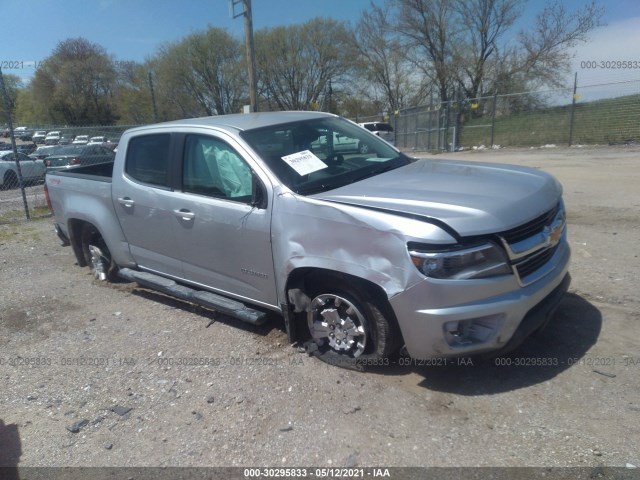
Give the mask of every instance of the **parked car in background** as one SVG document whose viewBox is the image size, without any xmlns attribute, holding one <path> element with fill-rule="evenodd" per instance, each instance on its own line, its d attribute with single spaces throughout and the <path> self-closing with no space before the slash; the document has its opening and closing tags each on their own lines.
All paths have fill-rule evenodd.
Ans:
<svg viewBox="0 0 640 480">
<path fill-rule="evenodd" d="M 68 138 L 63 136 L 64 137 L 61 137 L 58 143 L 58 145 L 67 145 L 71 144 L 71 139 Z"/>
<path fill-rule="evenodd" d="M 368 145 L 360 139 L 353 138 L 333 132 L 331 136 L 323 135 L 316 140 L 310 143 L 311 151 L 319 151 L 346 152 L 350 152 L 367 153 L 369 149 Z M 328 139 L 331 139 L 331 144 L 329 144 Z"/>
<path fill-rule="evenodd" d="M 47 135 L 45 131 L 37 131 L 33 134 L 32 139 L 32 141 L 36 144 L 45 143 L 45 139 Z"/>
<path fill-rule="evenodd" d="M 27 155 L 29 155 L 35 151 L 37 147 L 34 143 L 28 143 L 26 144 L 21 144 L 16 146 L 16 150 Z"/>
<path fill-rule="evenodd" d="M 358 124 L 391 144 L 395 144 L 395 136 L 393 128 L 389 123 L 385 122 L 366 122 Z"/>
<path fill-rule="evenodd" d="M 92 145 L 93 144 L 102 144 L 106 142 L 107 142 L 107 138 L 104 136 L 93 136 L 95 137 L 91 137 L 88 143 L 88 144 Z"/>
<path fill-rule="evenodd" d="M 31 158 L 43 160 L 45 158 L 60 151 L 64 147 L 60 145 L 51 145 L 49 146 L 43 146 L 37 147 L 35 151 L 34 151 L 29 155 Z"/>
<path fill-rule="evenodd" d="M 8 128 L 4 128 L 2 131 L 2 137 L 7 138 L 10 136 L 10 129 Z"/>
<path fill-rule="evenodd" d="M 16 164 L 16 159 L 19 161 L 22 177 L 25 182 L 41 182 L 45 179 L 46 168 L 41 160 L 36 160 L 20 152 L 16 154 L 12 151 L 2 151 L 0 154 L 0 188 L 5 189 L 10 188 L 14 188 L 19 186 L 17 169 Z"/>
<path fill-rule="evenodd" d="M 49 145 L 57 145 L 61 137 L 61 135 L 59 131 L 51 131 L 46 135 L 44 144 Z"/>
<path fill-rule="evenodd" d="M 113 151 L 115 151 L 118 145 L 119 141 L 119 139 L 115 140 L 108 140 L 102 144 L 104 147 L 108 148 Z"/>
<path fill-rule="evenodd" d="M 86 145 L 89 141 L 89 136 L 85 135 L 77 135 L 71 143 L 74 145 Z"/>
<path fill-rule="evenodd" d="M 25 141 L 31 141 L 32 139 L 33 132 L 31 131 L 26 127 L 16 127 L 14 130 L 14 136 L 19 139 Z"/>
<path fill-rule="evenodd" d="M 62 147 L 54 154 L 47 156 L 44 161 L 47 171 L 61 170 L 80 165 L 88 165 L 100 163 L 113 162 L 115 156 L 114 152 L 107 148 L 100 145 L 70 145 Z"/>
</svg>

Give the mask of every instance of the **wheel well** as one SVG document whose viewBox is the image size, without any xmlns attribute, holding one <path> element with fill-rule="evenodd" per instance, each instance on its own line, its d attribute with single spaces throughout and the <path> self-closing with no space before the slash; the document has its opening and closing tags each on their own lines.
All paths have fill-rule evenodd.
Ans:
<svg viewBox="0 0 640 480">
<path fill-rule="evenodd" d="M 90 225 L 94 228 L 102 235 L 97 227 L 89 222 L 83 220 L 71 219 L 68 223 L 69 239 L 76 258 L 77 262 L 80 267 L 84 267 L 88 265 L 87 261 L 84 255 L 82 243 L 82 233 L 86 225 Z"/>
<path fill-rule="evenodd" d="M 366 279 L 341 272 L 326 269 L 314 268 L 300 268 L 293 271 L 289 276 L 286 287 L 286 293 L 293 311 L 298 313 L 306 307 L 305 302 L 311 300 L 305 295 L 290 295 L 290 292 L 298 290 L 304 291 L 308 291 L 311 284 L 317 282 L 328 284 L 344 283 L 366 295 L 376 303 L 383 313 L 398 330 L 398 334 L 401 335 L 394 312 L 388 300 L 388 296 L 382 287 Z M 295 298 L 296 305 L 291 305 L 291 298 Z M 296 328 L 296 336 L 300 337 L 301 332 Z"/>
</svg>

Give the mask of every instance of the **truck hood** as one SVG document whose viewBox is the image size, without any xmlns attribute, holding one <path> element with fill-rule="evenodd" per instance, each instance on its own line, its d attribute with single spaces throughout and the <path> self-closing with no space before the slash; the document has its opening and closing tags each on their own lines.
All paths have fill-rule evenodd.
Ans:
<svg viewBox="0 0 640 480">
<path fill-rule="evenodd" d="M 539 170 L 509 165 L 443 160 L 419 160 L 406 166 L 326 192 L 314 195 L 315 198 L 399 214 L 420 216 L 437 224 L 443 222 L 461 237 L 501 232 L 518 226 L 553 208 L 560 200 L 562 189 L 559 183 L 550 175 Z"/>
</svg>

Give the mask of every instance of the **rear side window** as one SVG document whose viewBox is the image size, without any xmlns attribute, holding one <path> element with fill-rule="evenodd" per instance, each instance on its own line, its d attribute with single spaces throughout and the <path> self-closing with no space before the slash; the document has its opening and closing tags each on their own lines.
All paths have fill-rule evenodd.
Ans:
<svg viewBox="0 0 640 480">
<path fill-rule="evenodd" d="M 128 144 L 125 166 L 125 171 L 128 176 L 139 182 L 164 187 L 168 187 L 169 150 L 170 142 L 170 134 L 155 134 L 135 137 L 130 140 Z"/>
</svg>

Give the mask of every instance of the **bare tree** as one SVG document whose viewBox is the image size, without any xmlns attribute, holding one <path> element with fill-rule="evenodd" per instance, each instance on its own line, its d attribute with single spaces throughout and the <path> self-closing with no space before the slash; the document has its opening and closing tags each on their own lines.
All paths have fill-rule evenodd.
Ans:
<svg viewBox="0 0 640 480">
<path fill-rule="evenodd" d="M 247 94 L 246 82 L 242 74 L 243 56 L 240 42 L 224 30 L 212 27 L 205 32 L 192 34 L 178 42 L 165 45 L 151 62 L 158 79 L 158 90 L 163 93 L 162 97 L 178 110 L 180 117 L 191 117 L 201 115 L 212 115 L 238 112 Z"/>
<path fill-rule="evenodd" d="M 313 108 L 329 90 L 329 84 L 338 85 L 350 67 L 348 59 L 348 33 L 344 24 L 329 19 L 317 18 L 303 24 L 256 31 L 255 43 L 260 88 L 269 103 L 282 110 L 297 110 Z"/>
<path fill-rule="evenodd" d="M 489 72 L 487 63 L 493 57 L 497 57 L 500 51 L 499 40 L 513 25 L 515 21 L 521 14 L 521 10 L 524 0 L 468 0 L 455 3 L 457 17 L 465 27 L 465 34 L 455 50 L 454 60 L 457 65 L 457 84 L 461 86 L 467 98 L 477 98 L 482 91 L 483 82 Z"/>
<path fill-rule="evenodd" d="M 364 85 L 360 82 L 355 82 L 361 85 L 360 92 L 364 97 L 374 102 L 381 101 L 385 109 L 392 112 L 404 107 L 419 89 L 421 79 L 412 74 L 414 70 L 404 54 L 404 48 L 400 41 L 392 23 L 390 4 L 380 6 L 371 2 L 368 10 L 363 13 L 354 30 L 353 43 L 354 56 L 356 68 L 356 75 L 369 81 Z"/>
<path fill-rule="evenodd" d="M 558 1 L 548 5 L 538 14 L 533 26 L 520 32 L 514 45 L 506 47 L 505 35 L 513 29 L 516 20 L 522 15 L 524 0 L 396 0 L 398 8 L 396 29 L 404 36 L 409 57 L 420 71 L 437 86 L 441 101 L 455 100 L 453 92 L 458 91 L 468 98 L 474 98 L 494 89 L 500 80 L 523 74 L 529 79 L 549 84 L 557 83 L 566 71 L 570 61 L 569 48 L 587 39 L 588 33 L 598 26 L 604 10 L 594 2 L 575 12 L 570 12 Z"/>
<path fill-rule="evenodd" d="M 396 30 L 405 37 L 405 45 L 407 56 L 423 75 L 437 86 L 441 101 L 449 101 L 457 67 L 454 63 L 455 49 L 462 37 L 462 27 L 457 20 L 455 0 L 398 0 L 399 9 Z"/>
<path fill-rule="evenodd" d="M 519 49 L 517 56 L 519 60 L 512 72 L 519 71 L 550 84 L 559 85 L 559 81 L 567 72 L 571 57 L 569 49 L 574 46 L 587 40 L 590 32 L 599 25 L 605 10 L 594 1 L 587 5 L 580 11 L 568 12 L 561 2 L 556 1 L 544 8 L 537 16 L 532 29 L 519 32 Z"/>
<path fill-rule="evenodd" d="M 149 85 L 148 75 L 149 71 L 147 65 L 132 61 L 118 61 L 116 64 L 118 82 L 117 80 L 116 101 L 117 109 L 121 124 L 135 124 L 148 123 L 154 120 L 152 100 Z"/>
</svg>

